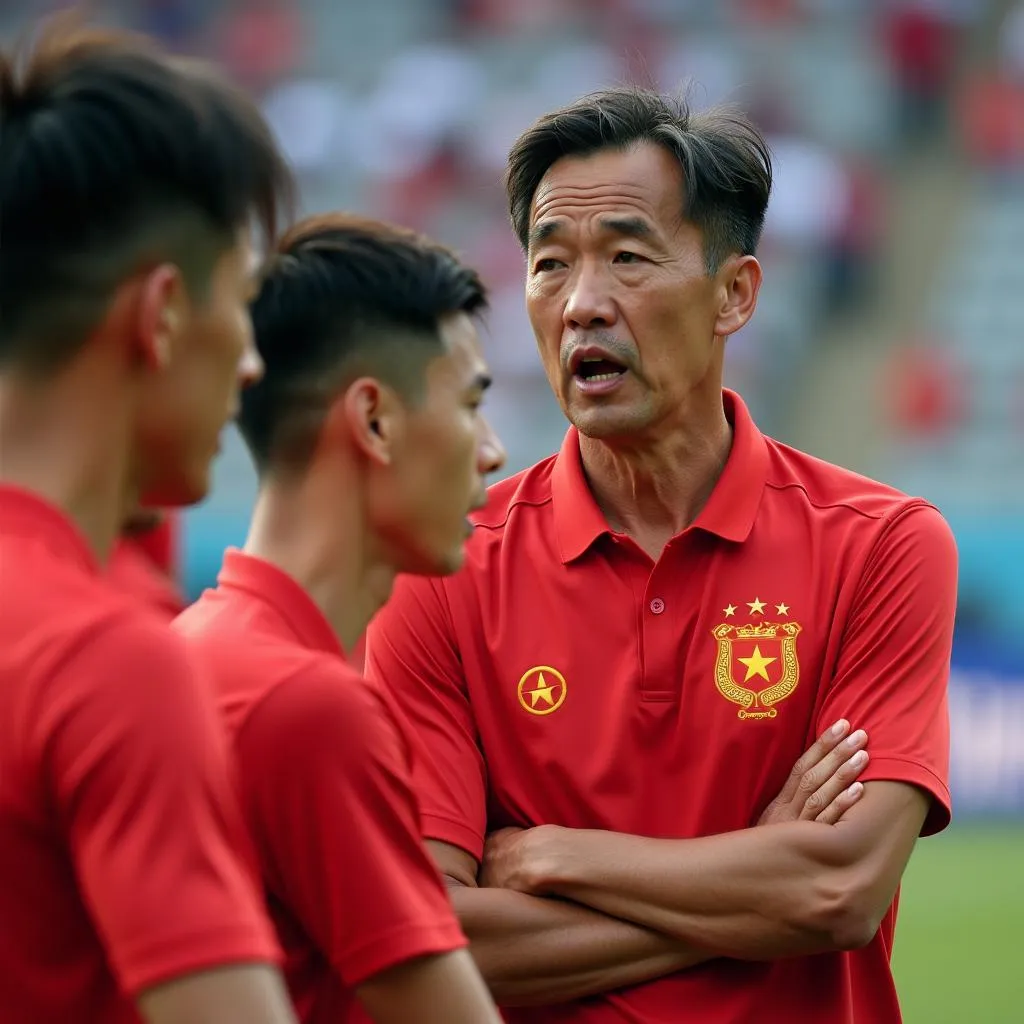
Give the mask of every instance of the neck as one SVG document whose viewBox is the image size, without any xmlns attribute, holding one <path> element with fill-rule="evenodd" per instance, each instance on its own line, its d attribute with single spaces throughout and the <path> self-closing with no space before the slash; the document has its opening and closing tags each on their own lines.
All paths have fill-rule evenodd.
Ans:
<svg viewBox="0 0 1024 1024">
<path fill-rule="evenodd" d="M 54 382 L 39 383 L 10 376 L 0 377 L 0 482 L 24 488 L 63 510 L 77 526 L 101 563 L 106 561 L 130 509 L 135 505 L 131 474 L 129 409 L 110 401 L 117 388 L 105 388 L 74 367 Z"/>
<path fill-rule="evenodd" d="M 584 472 L 597 502 L 613 531 L 627 534 L 656 559 L 668 541 L 692 524 L 704 506 L 724 468 L 731 447 L 732 435 L 719 390 L 714 397 L 686 404 L 675 418 L 655 435 L 615 442 L 579 437 Z"/>
<path fill-rule="evenodd" d="M 301 482 L 270 477 L 261 485 L 244 551 L 276 565 L 300 584 L 327 619 L 346 653 L 354 647 L 374 615 L 390 596 L 396 571 L 375 553 L 356 481 L 336 471 L 329 473 L 309 472 Z"/>
</svg>

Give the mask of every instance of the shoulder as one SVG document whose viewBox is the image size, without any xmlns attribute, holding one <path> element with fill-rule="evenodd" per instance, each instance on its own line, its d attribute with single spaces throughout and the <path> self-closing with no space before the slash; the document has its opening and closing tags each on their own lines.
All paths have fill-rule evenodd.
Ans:
<svg viewBox="0 0 1024 1024">
<path fill-rule="evenodd" d="M 189 651 L 199 662 L 230 735 L 235 736 L 243 729 L 252 732 L 248 723 L 257 710 L 273 698 L 274 706 L 290 697 L 296 701 L 334 678 L 333 661 L 342 662 L 268 630 L 259 619 L 231 606 L 230 602 L 220 600 L 216 592 L 207 592 L 196 603 L 175 619 L 173 629 L 181 635 Z M 287 696 L 275 697 L 279 690 Z"/>
<path fill-rule="evenodd" d="M 33 695 L 33 723 L 41 751 L 84 758 L 87 764 L 104 757 L 127 759 L 127 763 L 147 763 L 165 756 L 185 757 L 185 751 L 202 749 L 215 727 L 212 702 L 202 676 L 182 641 L 160 619 L 129 607 L 90 630 L 64 659 L 49 671 Z"/>
<path fill-rule="evenodd" d="M 144 700 L 147 694 L 155 696 L 176 679 L 194 679 L 194 666 L 183 640 L 172 632 L 160 618 L 119 598 L 108 604 L 92 622 L 81 627 L 61 671 L 75 677 L 77 687 L 87 686 L 90 682 L 100 684 L 108 691 L 131 692 L 134 701 Z"/>
<path fill-rule="evenodd" d="M 501 533 L 512 518 L 522 514 L 528 515 L 551 504 L 551 483 L 552 471 L 558 456 L 552 455 L 529 468 L 494 484 L 489 488 L 487 505 L 473 516 L 473 521 L 478 530 L 490 533 Z"/>
<path fill-rule="evenodd" d="M 402 746 L 397 742 L 397 730 L 393 717 L 376 684 L 367 680 L 341 659 L 331 655 L 310 652 L 310 656 L 294 666 L 291 672 L 262 694 L 251 710 L 244 731 L 244 743 L 249 752 L 264 750 L 279 758 L 283 750 L 302 758 L 329 756 L 332 760 L 355 764 L 380 753 L 382 745 L 391 752 Z"/>
<path fill-rule="evenodd" d="M 922 498 L 912 496 L 890 485 L 820 459 L 769 438 L 765 438 L 769 459 L 766 483 L 768 493 L 777 497 L 788 495 L 803 503 L 812 511 L 819 511 L 824 514 L 845 512 L 854 517 L 882 522 L 890 522 L 915 509 L 930 509 L 930 514 L 940 518 L 938 511 Z"/>
</svg>

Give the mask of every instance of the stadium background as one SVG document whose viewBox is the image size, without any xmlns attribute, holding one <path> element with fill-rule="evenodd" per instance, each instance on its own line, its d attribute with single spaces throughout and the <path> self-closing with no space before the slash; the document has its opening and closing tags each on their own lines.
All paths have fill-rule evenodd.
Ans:
<svg viewBox="0 0 1024 1024">
<path fill-rule="evenodd" d="M 595 87 L 629 80 L 671 90 L 692 79 L 695 106 L 729 98 L 745 106 L 767 132 L 776 157 L 776 185 L 761 253 L 766 279 L 754 323 L 729 342 L 728 381 L 745 395 L 763 429 L 784 440 L 934 500 L 953 524 L 961 551 L 961 596 L 952 685 L 955 828 L 919 846 L 905 885 L 895 961 L 908 1024 L 1007 1023 L 1024 1019 L 1024 986 L 1016 960 L 1024 941 L 1024 394 L 1024 3 L 1005 0 L 343 0 L 114 0 L 91 4 L 101 19 L 144 28 L 178 51 L 211 56 L 258 97 L 300 175 L 305 211 L 344 206 L 411 224 L 455 246 L 481 268 L 494 296 L 486 343 L 498 379 L 488 410 L 509 447 L 511 473 L 554 451 L 564 427 L 538 366 L 522 303 L 522 259 L 505 218 L 500 177 L 508 144 L 538 114 Z M 215 496 L 183 519 L 182 575 L 192 595 L 213 578 L 224 547 L 242 539 L 255 481 L 236 437 L 231 437 L 218 467 Z M 6 39 L 61 3 L 46 0 L 0 0 L 0 32 Z"/>
</svg>

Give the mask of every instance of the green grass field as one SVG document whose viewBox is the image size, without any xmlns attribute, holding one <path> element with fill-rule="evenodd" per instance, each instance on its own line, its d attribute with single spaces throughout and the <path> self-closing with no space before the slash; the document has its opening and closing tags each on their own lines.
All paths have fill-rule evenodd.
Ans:
<svg viewBox="0 0 1024 1024">
<path fill-rule="evenodd" d="M 1024 826 L 968 826 L 952 827 L 948 833 L 919 842 L 904 880 L 894 953 L 894 969 L 906 1024 L 1021 1024 L 1024 1020 Z"/>
</svg>

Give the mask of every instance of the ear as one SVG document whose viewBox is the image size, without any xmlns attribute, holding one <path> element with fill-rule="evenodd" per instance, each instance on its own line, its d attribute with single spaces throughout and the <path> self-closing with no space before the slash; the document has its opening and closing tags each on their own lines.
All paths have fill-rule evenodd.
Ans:
<svg viewBox="0 0 1024 1024">
<path fill-rule="evenodd" d="M 402 443 L 406 426 L 406 411 L 403 403 L 393 388 L 372 377 L 360 377 L 349 385 L 336 402 L 329 417 L 339 416 L 343 421 L 352 444 L 364 457 L 380 466 L 391 465 L 396 457 L 396 450 Z"/>
<path fill-rule="evenodd" d="M 756 258 L 748 255 L 729 258 L 719 272 L 721 301 L 715 324 L 714 334 L 719 337 L 727 337 L 739 331 L 751 318 L 755 309 L 762 278 L 762 270 Z"/>
<path fill-rule="evenodd" d="M 142 281 L 136 315 L 135 332 L 140 360 L 150 369 L 163 370 L 170 364 L 180 339 L 187 326 L 187 292 L 179 268 L 172 264 L 164 263 L 149 271 Z"/>
</svg>

